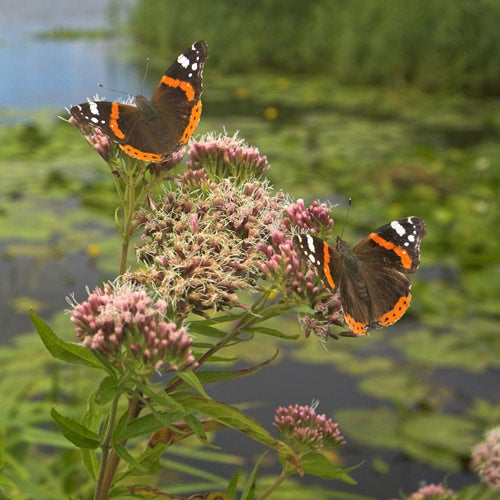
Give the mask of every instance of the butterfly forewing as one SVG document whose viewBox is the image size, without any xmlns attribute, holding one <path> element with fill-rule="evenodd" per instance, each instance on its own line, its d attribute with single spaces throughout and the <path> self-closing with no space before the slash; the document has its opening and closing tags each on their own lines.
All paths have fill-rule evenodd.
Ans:
<svg viewBox="0 0 500 500">
<path fill-rule="evenodd" d="M 407 273 L 414 273 L 418 267 L 420 260 L 420 244 L 423 237 L 426 233 L 424 220 L 414 216 L 396 220 L 382 226 L 370 234 L 353 249 L 358 258 L 368 265 L 373 261 L 378 265 L 384 265 L 391 268 L 395 268 Z"/>
<path fill-rule="evenodd" d="M 309 234 L 297 234 L 293 239 L 295 245 L 303 257 L 312 264 L 316 271 L 325 283 L 333 290 L 338 286 L 338 273 L 340 270 L 340 256 L 336 250 L 321 239 Z"/>
<path fill-rule="evenodd" d="M 205 62 L 208 55 L 208 47 L 205 41 L 197 41 L 189 49 L 180 55 L 164 74 L 152 98 L 152 104 L 163 111 L 160 116 L 163 127 L 167 130 L 170 137 L 178 138 L 178 142 L 175 147 L 186 144 L 194 132 L 199 122 L 201 115 L 202 74 Z M 175 121 L 168 119 L 172 116 L 178 117 Z"/>
</svg>

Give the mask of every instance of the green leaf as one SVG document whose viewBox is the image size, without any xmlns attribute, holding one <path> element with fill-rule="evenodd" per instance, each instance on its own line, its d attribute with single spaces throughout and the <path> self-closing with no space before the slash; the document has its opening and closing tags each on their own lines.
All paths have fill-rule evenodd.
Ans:
<svg viewBox="0 0 500 500">
<path fill-rule="evenodd" d="M 129 417 L 129 408 L 124 408 L 123 412 L 119 418 L 117 419 L 113 433 L 113 442 L 118 442 L 121 440 L 121 436 L 127 424 Z"/>
<path fill-rule="evenodd" d="M 123 388 L 118 385 L 118 381 L 115 377 L 111 376 L 106 376 L 101 382 L 94 399 L 97 404 L 101 405 L 105 405 L 110 402 L 113 398 L 123 392 Z"/>
<path fill-rule="evenodd" d="M 186 415 L 184 420 L 188 426 L 192 429 L 194 433 L 202 443 L 207 444 L 207 436 L 205 431 L 200 421 L 193 415 Z"/>
<path fill-rule="evenodd" d="M 186 408 L 194 410 L 217 421 L 226 426 L 242 432 L 257 441 L 276 450 L 277 452 L 288 460 L 292 460 L 295 466 L 296 461 L 292 450 L 282 442 L 275 438 L 262 426 L 253 419 L 249 417 L 236 408 L 225 403 L 219 402 L 189 393 L 179 393 L 176 397 Z"/>
<path fill-rule="evenodd" d="M 189 329 L 190 333 L 194 333 L 206 336 L 208 337 L 220 339 L 226 336 L 227 332 L 211 326 L 207 325 L 205 322 L 201 321 L 202 322 L 193 322 L 189 324 Z"/>
<path fill-rule="evenodd" d="M 154 449 L 149 447 L 144 450 L 137 458 L 132 457 L 126 449 L 122 446 L 118 445 L 119 452 L 124 460 L 131 466 L 121 473 L 117 474 L 115 484 L 118 484 L 123 478 L 141 475 L 156 475 L 161 471 L 160 458 L 166 447 L 160 446 L 155 447 Z"/>
<path fill-rule="evenodd" d="M 309 452 L 301 460 L 301 464 L 305 473 L 326 479 L 332 480 L 336 479 L 351 484 L 356 484 L 356 481 L 346 474 L 347 472 L 355 469 L 359 466 L 352 467 L 348 469 L 344 469 L 339 465 L 334 463 L 323 454 L 315 452 Z"/>
<path fill-rule="evenodd" d="M 54 409 L 53 407 L 50 414 L 55 421 L 65 438 L 79 448 L 92 449 L 98 448 L 100 445 L 99 436 L 80 423 L 68 417 L 63 416 Z"/>
<path fill-rule="evenodd" d="M 173 397 L 164 391 L 163 387 L 155 392 L 148 383 L 142 383 L 140 380 L 135 381 L 137 386 L 142 392 L 146 396 L 154 403 L 161 407 L 167 408 L 173 412 L 181 413 L 185 413 L 186 409 Z M 144 403 L 148 406 L 147 402 Z"/>
<path fill-rule="evenodd" d="M 208 383 L 225 381 L 229 381 L 245 377 L 253 374 L 259 371 L 276 359 L 277 355 L 279 354 L 279 350 L 276 350 L 275 354 L 270 358 L 263 362 L 248 368 L 231 370 L 208 370 L 200 372 L 197 372 L 197 376 L 201 383 Z"/>
<path fill-rule="evenodd" d="M 47 349 L 53 357 L 71 364 L 80 364 L 95 368 L 103 369 L 102 365 L 96 357 L 93 351 L 80 345 L 66 342 L 58 338 L 49 326 L 38 316 L 30 309 L 29 315 L 42 341 Z"/>
<path fill-rule="evenodd" d="M 172 423 L 178 420 L 184 416 L 184 414 L 180 415 L 176 413 L 168 412 L 161 412 L 157 413 L 152 413 L 138 418 L 129 423 L 123 430 L 114 437 L 115 442 L 151 434 L 162 427 L 166 426 L 173 429 Z"/>
<path fill-rule="evenodd" d="M 477 484 L 465 488 L 458 492 L 456 500 L 498 500 L 498 491 L 493 489 L 489 487 L 485 484 Z"/>
<path fill-rule="evenodd" d="M 277 329 L 261 326 L 254 327 L 249 327 L 245 329 L 245 333 L 261 333 L 283 339 L 294 340 L 301 336 L 297 334 L 289 335 L 285 334 Z"/>
<path fill-rule="evenodd" d="M 80 451 L 83 466 L 88 474 L 94 481 L 97 479 L 99 465 L 95 454 L 92 449 L 87 449 L 81 448 Z"/>
<path fill-rule="evenodd" d="M 177 374 L 183 381 L 202 395 L 207 398 L 209 397 L 205 390 L 196 373 L 190 370 L 181 371 L 177 372 Z"/>
<path fill-rule="evenodd" d="M 138 471 L 144 473 L 149 472 L 147 468 L 142 465 L 135 460 L 125 447 L 117 443 L 113 447 L 118 455 L 126 462 Z"/>
<path fill-rule="evenodd" d="M 241 500 L 254 500 L 255 496 L 255 485 L 258 471 L 261 463 L 266 454 L 265 452 L 258 460 L 255 465 L 245 484 L 241 494 Z"/>
<path fill-rule="evenodd" d="M 234 498 L 236 498 L 238 481 L 240 476 L 241 470 L 242 469 L 238 468 L 233 475 L 228 485 L 227 490 L 228 494 L 232 496 Z"/>
</svg>

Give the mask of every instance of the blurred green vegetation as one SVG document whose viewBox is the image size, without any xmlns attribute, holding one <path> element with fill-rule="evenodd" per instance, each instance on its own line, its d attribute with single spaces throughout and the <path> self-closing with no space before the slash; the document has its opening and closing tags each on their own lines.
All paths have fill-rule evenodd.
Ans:
<svg viewBox="0 0 500 500">
<path fill-rule="evenodd" d="M 380 3 L 369 0 L 316 0 L 312 2 L 281 0 L 256 0 L 250 3 L 245 0 L 212 0 L 208 2 L 197 0 L 187 3 L 181 0 L 143 0 L 138 2 L 131 16 L 131 28 L 136 40 L 150 48 L 170 53 L 174 47 L 178 51 L 198 37 L 209 41 L 212 54 L 210 66 L 224 74 L 239 72 L 248 73 L 265 70 L 299 74 L 311 73 L 328 75 L 329 79 L 341 83 L 415 87 L 427 91 L 462 91 L 475 96 L 496 95 L 500 94 L 500 31 L 497 26 L 500 19 L 500 3 L 493 0 L 386 0 Z"/>
</svg>

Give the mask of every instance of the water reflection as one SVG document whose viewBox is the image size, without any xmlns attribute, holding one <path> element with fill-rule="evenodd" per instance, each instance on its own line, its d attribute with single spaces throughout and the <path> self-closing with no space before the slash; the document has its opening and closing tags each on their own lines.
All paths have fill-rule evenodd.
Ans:
<svg viewBox="0 0 500 500">
<path fill-rule="evenodd" d="M 4 107 L 24 108 L 61 107 L 79 102 L 98 91 L 97 83 L 104 82 L 107 86 L 122 88 L 133 92 L 140 88 L 140 80 L 123 56 L 122 42 L 114 39 L 79 40 L 40 40 L 37 35 L 51 30 L 64 28 L 77 30 L 90 29 L 107 29 L 111 10 L 116 8 L 116 2 L 93 0 L 82 2 L 78 0 L 52 0 L 48 2 L 0 0 L 0 65 L 4 69 L 0 83 L 0 105 Z M 119 12 L 124 12 L 133 2 L 120 2 Z"/>
</svg>

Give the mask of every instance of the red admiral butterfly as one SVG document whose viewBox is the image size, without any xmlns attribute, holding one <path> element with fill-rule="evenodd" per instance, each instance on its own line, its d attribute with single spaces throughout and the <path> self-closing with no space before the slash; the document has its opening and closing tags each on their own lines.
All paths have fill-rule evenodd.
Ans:
<svg viewBox="0 0 500 500">
<path fill-rule="evenodd" d="M 151 100 L 141 95 L 135 96 L 135 105 L 104 101 L 90 102 L 74 106 L 69 111 L 80 126 L 98 127 L 115 142 L 126 154 L 144 161 L 159 162 L 176 150 L 186 144 L 194 132 L 200 119 L 202 107 L 200 98 L 202 91 L 202 72 L 208 53 L 208 47 L 205 41 L 198 41 L 178 57 L 174 63 L 168 68 L 161 80 Z"/>
<path fill-rule="evenodd" d="M 332 290 L 338 290 L 347 327 L 357 335 L 364 335 L 373 329 L 382 328 L 392 324 L 399 320 L 409 307 L 411 298 L 411 282 L 407 274 L 416 272 L 420 259 L 420 243 L 426 233 L 424 221 L 417 217 L 413 216 L 393 221 L 372 232 L 353 248 L 338 236 L 335 248 L 315 236 L 301 234 L 294 236 L 294 242 L 300 251 L 315 267 L 322 278 Z"/>
</svg>

